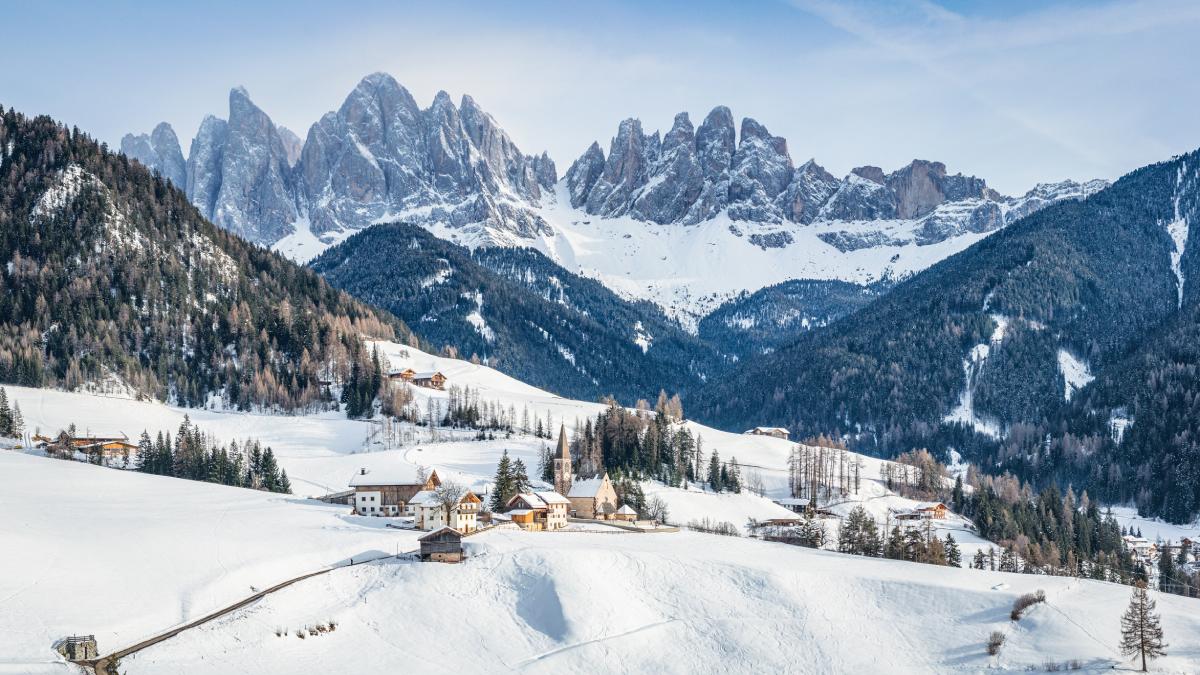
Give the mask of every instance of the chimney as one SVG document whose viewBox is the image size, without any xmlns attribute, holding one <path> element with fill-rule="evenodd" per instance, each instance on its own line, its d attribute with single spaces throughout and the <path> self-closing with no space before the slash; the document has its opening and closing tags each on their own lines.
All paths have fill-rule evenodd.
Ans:
<svg viewBox="0 0 1200 675">
<path fill-rule="evenodd" d="M 365 467 L 361 468 L 360 469 L 360 475 L 366 475 L 367 471 Z"/>
</svg>

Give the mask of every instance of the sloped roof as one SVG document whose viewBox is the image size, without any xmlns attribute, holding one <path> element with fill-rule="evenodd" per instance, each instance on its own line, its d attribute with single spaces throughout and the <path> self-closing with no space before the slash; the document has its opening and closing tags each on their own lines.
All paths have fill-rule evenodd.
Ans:
<svg viewBox="0 0 1200 675">
<path fill-rule="evenodd" d="M 554 491 L 536 491 L 535 494 L 547 504 L 570 504 L 569 499 Z"/>
<path fill-rule="evenodd" d="M 361 471 L 353 475 L 349 483 L 349 487 L 369 486 L 416 485 L 422 485 L 426 482 L 420 479 L 417 466 L 405 464 L 395 464 L 380 468 L 367 469 L 365 474 Z M 433 481 L 435 485 L 440 483 L 434 470 L 429 470 L 429 479 Z"/>
<path fill-rule="evenodd" d="M 597 476 L 592 478 L 577 480 L 572 484 L 568 493 L 568 497 L 581 498 L 595 498 L 604 483 L 604 476 Z"/>
<path fill-rule="evenodd" d="M 620 507 L 616 512 L 617 514 L 626 515 L 637 515 L 636 510 L 631 507 L 627 504 Z"/>
<path fill-rule="evenodd" d="M 424 371 L 422 372 L 416 372 L 412 375 L 412 379 L 431 379 L 436 375 L 444 378 L 445 376 L 438 371 Z"/>
<path fill-rule="evenodd" d="M 456 530 L 447 526 L 444 526 L 418 538 L 418 541 L 432 540 L 438 538 L 440 535 L 448 533 L 453 534 L 456 538 L 461 539 L 462 534 Z"/>
<path fill-rule="evenodd" d="M 406 504 L 414 506 L 436 506 L 437 502 L 434 491 L 429 490 L 421 490 L 412 496 Z"/>
<path fill-rule="evenodd" d="M 553 491 L 537 491 L 528 493 L 519 493 L 510 498 L 506 505 L 510 505 L 518 500 L 522 501 L 531 508 L 548 508 L 550 504 L 570 504 L 569 500 L 558 493 Z"/>
<path fill-rule="evenodd" d="M 762 434 L 776 433 L 791 434 L 786 428 L 778 427 L 763 427 L 759 426 L 747 431 L 743 433 L 751 434 L 755 433 Z"/>
</svg>

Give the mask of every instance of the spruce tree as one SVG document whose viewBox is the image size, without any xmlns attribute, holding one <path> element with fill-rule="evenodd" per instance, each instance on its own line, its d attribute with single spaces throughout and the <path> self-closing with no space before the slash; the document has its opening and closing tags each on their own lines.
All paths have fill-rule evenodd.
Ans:
<svg viewBox="0 0 1200 675">
<path fill-rule="evenodd" d="M 1140 584 L 1133 589 L 1129 605 L 1121 620 L 1121 634 L 1120 649 L 1125 656 L 1140 654 L 1142 672 L 1147 671 L 1147 658 L 1157 658 L 1166 654 L 1165 649 L 1167 645 L 1163 641 L 1163 631 L 1161 627 L 1159 615 L 1155 614 L 1156 603 L 1149 597 L 1144 585 Z"/>
<path fill-rule="evenodd" d="M 512 479 L 512 484 L 514 493 L 529 491 L 531 484 L 528 476 L 526 467 L 521 459 L 519 457 L 513 462 L 511 475 Z"/>
<path fill-rule="evenodd" d="M 505 448 L 499 461 L 493 483 L 490 507 L 493 512 L 499 512 L 503 510 L 507 502 L 515 492 L 513 488 L 512 469 L 507 450 Z"/>
<path fill-rule="evenodd" d="M 957 567 L 961 567 L 961 552 L 952 534 L 948 532 L 945 538 L 945 549 L 946 561 L 949 566 Z"/>
<path fill-rule="evenodd" d="M 718 451 L 714 448 L 710 461 L 708 471 L 708 482 L 711 489 L 715 492 L 721 492 L 723 485 L 721 478 L 721 465 L 719 458 Z"/>
</svg>

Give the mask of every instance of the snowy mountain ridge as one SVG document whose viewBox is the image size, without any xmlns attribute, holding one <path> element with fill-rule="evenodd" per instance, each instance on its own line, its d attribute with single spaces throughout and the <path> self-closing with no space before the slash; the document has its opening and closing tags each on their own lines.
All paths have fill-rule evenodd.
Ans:
<svg viewBox="0 0 1200 675">
<path fill-rule="evenodd" d="M 1016 198 L 999 195 L 982 178 L 949 173 L 941 162 L 917 160 L 888 174 L 876 166 L 861 166 L 839 179 L 811 160 L 794 167 L 786 141 L 747 117 L 736 130 L 731 110 L 719 105 L 695 128 L 686 112 L 677 114 L 668 132 L 644 133 L 640 119 L 622 120 L 606 152 L 594 142 L 560 179 L 548 154 L 525 155 L 494 119 L 467 95 L 456 105 L 444 91 L 422 110 L 409 92 L 387 73 L 365 76 L 340 106 L 312 125 L 302 146 L 252 102 L 243 87 L 231 91 L 228 120 L 206 117 L 191 147 L 184 171 L 175 134 L 165 122 L 148 135 L 124 137 L 121 150 L 179 184 L 205 217 L 232 231 L 304 262 L 361 229 L 382 222 L 407 221 L 466 245 L 532 246 L 572 270 L 592 276 L 631 298 L 653 300 L 689 326 L 732 295 L 796 278 L 834 279 L 863 283 L 919 271 L 1015 220 L 1060 200 L 1084 198 L 1107 186 L 1107 181 L 1045 183 Z M 655 239 L 669 239 L 676 247 L 664 252 Z M 734 249 L 711 257 L 712 246 Z"/>
</svg>

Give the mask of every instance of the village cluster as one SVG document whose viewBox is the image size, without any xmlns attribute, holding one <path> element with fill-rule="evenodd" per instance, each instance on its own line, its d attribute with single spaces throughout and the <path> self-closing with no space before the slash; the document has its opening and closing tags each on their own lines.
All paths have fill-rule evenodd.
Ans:
<svg viewBox="0 0 1200 675">
<path fill-rule="evenodd" d="M 407 467 L 372 470 L 364 467 L 350 480 L 350 492 L 343 494 L 356 515 L 410 519 L 413 528 L 432 532 L 421 540 L 423 558 L 440 561 L 456 561 L 461 559 L 460 537 L 479 531 L 481 524 L 490 526 L 508 524 L 529 531 L 552 531 L 566 528 L 570 519 L 636 522 L 639 514 L 631 506 L 619 504 L 618 496 L 607 473 L 587 478 L 576 478 L 573 474 L 571 455 L 564 424 L 553 457 L 554 489 L 518 491 L 506 499 L 502 511 L 484 511 L 484 500 L 471 490 L 443 483 L 435 470 L 426 471 L 419 467 Z"/>
</svg>

